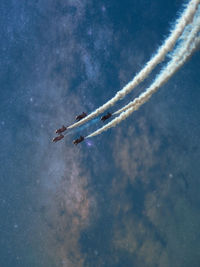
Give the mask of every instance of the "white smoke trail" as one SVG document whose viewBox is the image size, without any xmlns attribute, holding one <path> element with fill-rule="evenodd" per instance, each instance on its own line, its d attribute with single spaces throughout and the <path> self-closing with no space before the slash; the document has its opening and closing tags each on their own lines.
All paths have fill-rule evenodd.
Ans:
<svg viewBox="0 0 200 267">
<path fill-rule="evenodd" d="M 163 77 L 163 79 L 165 78 L 164 73 L 170 71 L 177 66 L 174 65 L 179 63 L 177 62 L 183 60 L 182 57 L 185 53 L 189 53 L 189 50 L 188 50 L 190 46 L 194 41 L 197 36 L 197 35 L 200 30 L 200 19 L 198 16 L 196 20 L 190 27 L 191 32 L 189 33 L 187 28 L 186 35 L 187 33 L 187 39 L 183 37 L 185 40 L 183 44 L 181 42 L 180 46 L 176 48 L 171 57 L 172 59 L 164 69 L 158 77 L 154 82 L 151 87 L 155 85 L 157 80 L 158 79 Z M 140 96 L 133 101 L 132 101 L 128 104 L 115 112 L 112 114 L 115 115 L 119 114 L 122 112 L 133 106 L 137 101 L 139 99 L 143 96 L 143 94 L 146 94 L 149 89 L 147 89 L 147 91 Z"/>
<path fill-rule="evenodd" d="M 178 49 L 177 53 L 173 58 L 168 64 L 166 67 L 155 80 L 151 86 L 143 93 L 137 98 L 136 98 L 126 106 L 115 113 L 123 112 L 118 117 L 114 119 L 103 127 L 94 132 L 85 138 L 89 138 L 98 135 L 112 127 L 116 126 L 118 124 L 129 116 L 142 105 L 149 100 L 152 95 L 173 76 L 178 69 L 183 65 L 192 54 L 200 43 L 200 36 L 197 37 L 197 35 L 200 30 L 200 17 L 199 17 L 196 22 L 196 26 L 192 31 L 188 37 L 188 40 L 184 42 L 180 48 Z"/>
<path fill-rule="evenodd" d="M 71 129 L 79 126 L 83 124 L 97 116 L 113 105 L 119 100 L 123 98 L 126 94 L 130 93 L 133 89 L 147 77 L 156 66 L 158 64 L 164 59 L 166 55 L 174 46 L 176 42 L 183 32 L 183 31 L 186 26 L 187 25 L 192 22 L 195 13 L 197 9 L 200 2 L 200 0 L 191 0 L 191 1 L 188 5 L 180 18 L 178 19 L 174 29 L 171 33 L 171 35 L 165 40 L 163 45 L 159 48 L 157 53 L 135 77 L 135 78 L 126 85 L 122 90 L 118 91 L 116 95 L 110 100 L 97 109 L 86 117 L 80 121 L 75 123 L 67 128 Z"/>
</svg>

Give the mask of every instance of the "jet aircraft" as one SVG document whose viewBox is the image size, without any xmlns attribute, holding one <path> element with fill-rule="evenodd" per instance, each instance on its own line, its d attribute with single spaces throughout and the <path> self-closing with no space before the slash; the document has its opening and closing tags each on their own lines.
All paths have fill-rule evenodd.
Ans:
<svg viewBox="0 0 200 267">
<path fill-rule="evenodd" d="M 103 122 L 111 117 L 112 115 L 109 111 L 107 114 L 101 117 L 101 119 Z"/>
<path fill-rule="evenodd" d="M 55 131 L 55 133 L 60 134 L 63 132 L 67 130 L 67 126 L 66 128 L 63 124 L 63 126 Z"/>
<path fill-rule="evenodd" d="M 79 121 L 86 117 L 87 115 L 85 112 L 81 112 L 83 113 L 75 117 L 77 118 L 74 118 L 78 121 Z"/>
<path fill-rule="evenodd" d="M 84 139 L 83 135 L 82 137 L 81 135 L 80 138 L 78 138 L 72 142 L 76 145 L 83 141 Z"/>
<path fill-rule="evenodd" d="M 55 143 L 59 141 L 64 138 L 64 135 L 60 134 L 60 135 L 54 138 L 53 138 L 52 142 L 56 142 Z"/>
</svg>

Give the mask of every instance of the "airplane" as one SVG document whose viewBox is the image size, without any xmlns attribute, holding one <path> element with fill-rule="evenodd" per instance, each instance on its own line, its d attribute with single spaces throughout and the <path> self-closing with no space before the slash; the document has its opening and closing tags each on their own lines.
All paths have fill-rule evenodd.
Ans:
<svg viewBox="0 0 200 267">
<path fill-rule="evenodd" d="M 79 121 L 86 117 L 87 115 L 85 112 L 81 112 L 83 113 L 75 117 L 77 118 L 74 118 L 78 121 Z"/>
<path fill-rule="evenodd" d="M 83 136 L 79 136 L 81 137 L 73 141 L 74 144 L 76 145 L 84 140 L 84 137 Z"/>
<path fill-rule="evenodd" d="M 59 141 L 64 138 L 64 135 L 60 134 L 60 135 L 54 138 L 53 138 L 52 142 L 56 142 L 55 143 Z"/>
<path fill-rule="evenodd" d="M 101 117 L 101 119 L 103 122 L 111 117 L 112 115 L 109 111 L 107 114 Z"/>
<path fill-rule="evenodd" d="M 57 129 L 55 132 L 55 133 L 60 134 L 65 131 L 67 130 L 67 126 L 66 128 L 63 124 L 62 128 Z"/>
</svg>

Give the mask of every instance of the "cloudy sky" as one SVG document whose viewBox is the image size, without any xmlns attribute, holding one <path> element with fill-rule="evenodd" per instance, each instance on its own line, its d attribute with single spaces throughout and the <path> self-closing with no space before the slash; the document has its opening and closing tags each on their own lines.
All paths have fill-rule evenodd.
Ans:
<svg viewBox="0 0 200 267">
<path fill-rule="evenodd" d="M 139 1 L 53 0 L 21 1 L 7 0 L 0 3 L 1 17 L 0 80 L 1 86 L 0 109 L 0 141 L 1 145 L 0 162 L 0 253 L 0 266 L 5 267 L 44 267 L 48 266 L 57 267 L 130 267 L 134 266 L 157 267 L 198 267 L 200 263 L 200 237 L 199 233 L 200 215 L 199 211 L 200 201 L 199 187 L 200 159 L 199 139 L 200 135 L 199 113 L 200 101 L 200 55 L 198 50 L 176 75 L 138 111 L 118 126 L 76 147 L 71 142 L 81 134 L 86 135 L 103 124 L 99 121 L 82 130 L 75 130 L 63 140 L 55 144 L 51 142 L 56 128 L 73 123 L 75 116 L 83 111 L 89 113 L 109 99 L 131 79 L 152 56 L 168 34 L 171 27 L 183 8 L 181 0 L 172 1 L 148 0 Z M 150 77 L 135 90 L 110 110 L 111 112 L 131 100 L 147 87 L 161 67 L 157 67 Z"/>
</svg>

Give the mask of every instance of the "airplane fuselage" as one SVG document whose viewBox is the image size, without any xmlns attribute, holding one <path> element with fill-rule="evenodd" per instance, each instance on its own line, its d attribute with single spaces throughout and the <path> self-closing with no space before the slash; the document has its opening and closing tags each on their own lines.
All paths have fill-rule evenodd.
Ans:
<svg viewBox="0 0 200 267">
<path fill-rule="evenodd" d="M 109 111 L 107 114 L 101 117 L 101 119 L 103 122 L 111 117 L 112 115 Z"/>
<path fill-rule="evenodd" d="M 84 139 L 83 135 L 82 137 L 81 135 L 80 138 L 78 138 L 72 142 L 76 145 L 83 141 Z"/>
<path fill-rule="evenodd" d="M 56 142 L 55 143 L 59 141 L 64 138 L 64 134 L 63 136 L 62 134 L 58 136 L 54 138 L 53 138 L 52 142 Z"/>
<path fill-rule="evenodd" d="M 78 121 L 79 121 L 87 116 L 87 115 L 84 111 L 82 114 L 78 115 L 75 119 Z"/>
</svg>

